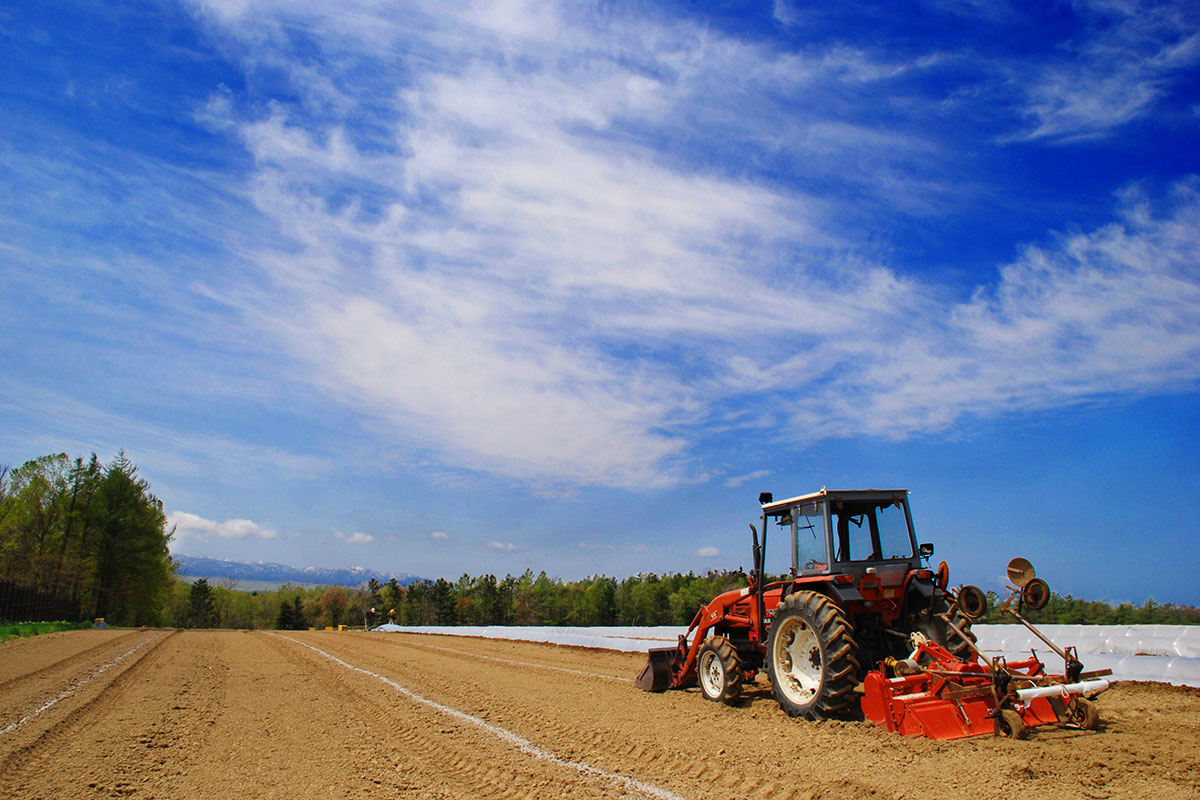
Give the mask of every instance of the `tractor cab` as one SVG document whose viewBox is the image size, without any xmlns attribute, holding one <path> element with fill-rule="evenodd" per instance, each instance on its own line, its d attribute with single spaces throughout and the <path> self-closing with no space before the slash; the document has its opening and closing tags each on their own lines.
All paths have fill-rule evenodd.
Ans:
<svg viewBox="0 0 1200 800">
<path fill-rule="evenodd" d="M 762 497 L 764 541 L 773 529 L 786 534 L 790 541 L 792 577 L 804 577 L 836 574 L 851 575 L 858 581 L 867 575 L 889 572 L 907 572 L 921 568 L 921 558 L 932 554 L 932 545 L 918 547 L 905 490 L 822 491 L 774 502 L 767 494 Z"/>
<path fill-rule="evenodd" d="M 934 573 L 921 564 L 933 554 L 932 544 L 918 546 L 906 490 L 870 490 L 836 491 L 824 490 L 775 502 L 766 492 L 760 498 L 764 536 L 756 560 L 759 570 L 766 560 L 767 540 L 784 533 L 790 545 L 790 579 L 759 587 L 761 620 L 765 623 L 769 614 L 793 592 L 807 590 L 827 596 L 853 620 L 860 654 L 869 664 L 885 657 L 903 657 L 910 647 L 906 635 L 916 629 L 946 643 L 948 634 L 933 616 L 946 610 L 945 585 L 936 585 Z M 760 638 L 765 639 L 766 628 L 760 628 Z"/>
</svg>

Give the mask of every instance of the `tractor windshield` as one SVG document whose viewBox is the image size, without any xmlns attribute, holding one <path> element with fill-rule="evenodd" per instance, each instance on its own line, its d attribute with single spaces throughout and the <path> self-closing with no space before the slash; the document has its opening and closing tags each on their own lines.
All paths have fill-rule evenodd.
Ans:
<svg viewBox="0 0 1200 800">
<path fill-rule="evenodd" d="M 887 501 L 856 501 L 843 503 L 842 508 L 834 510 L 832 516 L 836 526 L 836 557 L 839 562 L 911 558 L 913 554 L 912 540 L 909 531 L 907 518 L 902 503 Z"/>
</svg>

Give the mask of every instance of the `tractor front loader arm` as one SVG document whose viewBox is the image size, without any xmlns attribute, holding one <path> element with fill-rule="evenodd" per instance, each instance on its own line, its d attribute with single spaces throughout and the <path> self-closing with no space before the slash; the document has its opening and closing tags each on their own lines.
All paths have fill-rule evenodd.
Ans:
<svg viewBox="0 0 1200 800">
<path fill-rule="evenodd" d="M 688 686 L 695 677 L 697 658 L 701 646 L 711 631 L 725 623 L 731 623 L 739 627 L 748 627 L 751 623 L 750 619 L 741 615 L 729 613 L 732 607 L 749 595 L 750 590 L 747 588 L 728 592 L 718 596 L 707 605 L 701 607 L 693 619 L 686 633 L 680 636 L 676 647 L 649 649 L 647 663 L 635 681 L 636 685 L 645 691 L 657 692 Z"/>
</svg>

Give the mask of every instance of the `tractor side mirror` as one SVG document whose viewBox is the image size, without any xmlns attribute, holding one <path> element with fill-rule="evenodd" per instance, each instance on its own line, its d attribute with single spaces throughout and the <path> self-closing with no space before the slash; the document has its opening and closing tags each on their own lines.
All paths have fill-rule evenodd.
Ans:
<svg viewBox="0 0 1200 800">
<path fill-rule="evenodd" d="M 931 558 L 934 553 L 934 545 L 931 543 L 921 543 L 919 546 L 919 554 L 922 558 L 927 559 Z"/>
</svg>

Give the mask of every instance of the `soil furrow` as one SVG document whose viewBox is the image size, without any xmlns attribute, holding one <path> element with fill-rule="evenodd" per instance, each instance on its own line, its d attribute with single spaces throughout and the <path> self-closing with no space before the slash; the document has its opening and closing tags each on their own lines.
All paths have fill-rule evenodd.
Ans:
<svg viewBox="0 0 1200 800">
<path fill-rule="evenodd" d="M 70 668 L 75 665 L 102 661 L 96 653 L 110 649 L 116 651 L 121 650 L 121 642 L 131 642 L 137 638 L 138 631 L 104 629 L 87 632 L 86 636 L 77 632 L 56 633 L 14 640 L 4 644 L 2 651 L 4 656 L 0 663 L 0 696 L 5 696 L 16 683 L 27 683 L 43 673 Z"/>
<path fill-rule="evenodd" d="M 83 698 L 95 696 L 116 679 L 130 665 L 121 663 L 137 656 L 139 651 L 164 634 L 156 631 L 144 631 L 137 635 L 112 640 L 33 672 L 23 679 L 10 681 L 3 694 L 4 704 L 0 711 L 0 741 L 9 738 L 36 717 L 57 711 L 60 717 L 63 710 L 81 702 Z"/>
<path fill-rule="evenodd" d="M 786 718 L 771 697 L 768 684 L 761 677 L 737 708 L 707 702 L 694 690 L 653 695 L 622 683 L 485 661 L 409 645 L 379 634 L 313 634 L 314 642 L 348 658 L 351 653 L 372 670 L 385 664 L 397 680 L 429 697 L 481 715 L 535 742 L 553 741 L 557 751 L 610 770 L 631 774 L 691 797 L 777 797 L 782 787 L 798 796 L 823 796 L 836 784 L 844 797 L 875 797 L 917 793 L 922 787 L 938 786 L 940 798 L 1006 795 L 1016 779 L 1043 797 L 1074 798 L 1097 780 L 1089 764 L 1115 757 L 1133 747 L 1154 751 L 1154 769 L 1110 770 L 1104 784 L 1137 797 L 1196 797 L 1200 778 L 1196 746 L 1158 737 L 1136 714 L 1129 714 L 1126 697 L 1162 695 L 1162 705 L 1150 714 L 1170 719 L 1183 736 L 1200 734 L 1200 693 L 1158 685 L 1122 685 L 1101 699 L 1102 717 L 1109 722 L 1103 734 L 1050 728 L 1036 730 L 1029 742 L 1012 742 L 987 738 L 944 743 L 904 739 L 859 722 L 810 723 Z M 645 657 L 556 647 L 556 664 L 582 670 L 618 673 L 621 662 L 632 680 Z M 537 662 L 544 648 L 514 645 L 507 658 Z M 454 648 L 494 652 L 479 640 L 461 640 Z M 1025 773 L 1031 756 L 1053 768 Z M 442 648 L 445 639 L 430 639 Z"/>
<path fill-rule="evenodd" d="M 707 702 L 694 690 L 646 694 L 631 685 L 645 656 L 517 642 L 323 631 L 277 634 L 184 630 L 140 651 L 0 741 L 0 796 L 19 798 L 281 798 L 410 797 L 414 798 L 653 797 L 655 789 L 692 800 L 736 798 L 962 798 L 1032 796 L 1054 800 L 1085 798 L 1168 800 L 1200 797 L 1200 691 L 1150 684 L 1121 683 L 1100 699 L 1103 730 L 1094 733 L 1039 727 L 1027 742 L 981 738 L 948 743 L 905 739 L 856 721 L 809 723 L 785 717 L 762 678 L 735 707 Z M 119 654 L 145 632 L 119 642 L 110 631 L 76 631 L 35 648 L 0 645 L 0 662 L 13 670 L 0 712 L 10 718 L 36 700 Z M 14 668 L 8 659 L 38 652 L 41 666 Z"/>
<path fill-rule="evenodd" d="M 398 751 L 403 761 L 397 767 L 409 772 L 418 765 L 410 763 L 415 755 L 421 761 L 432 743 L 437 756 L 433 763 L 423 766 L 433 769 L 456 796 L 469 797 L 502 795 L 516 797 L 614 797 L 629 793 L 633 796 L 662 797 L 669 793 L 643 792 L 620 780 L 620 774 L 605 775 L 577 764 L 567 764 L 564 755 L 529 741 L 527 747 L 502 735 L 508 731 L 487 730 L 490 724 L 477 717 L 484 724 L 474 723 L 444 709 L 433 708 L 424 698 L 414 698 L 379 680 L 388 665 L 382 665 L 383 672 L 354 663 L 358 653 L 351 651 L 346 662 L 359 670 L 325 659 L 336 671 L 319 666 L 313 671 L 324 679 L 342 685 L 341 693 L 353 692 L 360 698 L 359 713 L 370 713 L 408 746 Z M 314 645 L 324 650 L 329 641 Z M 436 732 L 436 741 L 430 742 L 430 732 Z M 374 675 L 362 674 L 361 669 L 369 669 Z M 452 707 L 463 715 L 471 712 Z"/>
<path fill-rule="evenodd" d="M 170 639 L 170 632 L 148 631 L 133 643 L 125 640 L 126 650 L 102 663 L 94 665 L 81 682 L 78 676 L 65 684 L 51 707 L 44 706 L 24 718 L 0 739 L 0 797 L 54 797 L 55 793 L 33 789 L 43 776 L 71 770 L 70 759 L 63 759 L 63 754 L 75 751 L 88 741 L 103 742 L 105 729 L 114 717 L 114 710 L 121 708 L 128 690 L 140 685 L 140 676 L 148 664 L 153 662 L 161 645 Z"/>
</svg>

